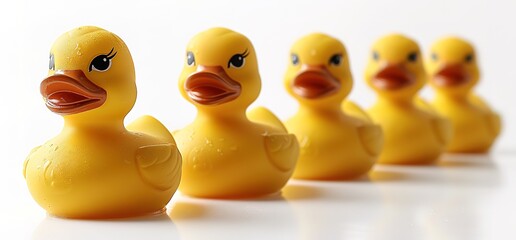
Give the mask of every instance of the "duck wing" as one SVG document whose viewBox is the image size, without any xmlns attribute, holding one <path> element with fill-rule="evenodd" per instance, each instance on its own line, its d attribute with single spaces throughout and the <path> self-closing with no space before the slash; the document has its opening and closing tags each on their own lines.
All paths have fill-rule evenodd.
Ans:
<svg viewBox="0 0 516 240">
<path fill-rule="evenodd" d="M 444 144 L 442 145 L 447 145 L 451 139 L 452 135 L 452 130 L 453 132 L 452 126 L 449 120 L 443 118 L 437 117 L 433 119 L 432 119 L 431 123 L 434 130 L 440 143 Z"/>
<path fill-rule="evenodd" d="M 291 134 L 266 134 L 264 137 L 265 144 L 265 148 L 268 158 L 275 167 L 284 172 L 292 170 L 294 168 L 298 158 L 300 149 L 299 144 L 295 135 Z"/>
<path fill-rule="evenodd" d="M 480 97 L 476 95 L 472 94 L 469 96 L 469 100 L 477 107 L 487 112 L 488 114 L 488 119 L 487 119 L 490 129 L 494 137 L 498 136 L 501 130 L 501 126 L 502 124 L 500 115 L 494 112 L 486 102 Z"/>
<path fill-rule="evenodd" d="M 384 139 L 382 128 L 378 125 L 364 125 L 357 128 L 358 132 L 359 138 L 366 151 L 372 156 L 377 156 L 380 154 L 383 147 Z"/>
<path fill-rule="evenodd" d="M 182 157 L 176 145 L 174 138 L 164 125 L 152 116 L 145 115 L 139 118 L 127 126 L 127 130 L 146 134 L 160 139 L 164 141 L 164 143 L 141 146 L 136 151 L 136 162 L 138 170 L 143 181 L 153 187 L 160 190 L 166 190 L 172 188 L 177 188 L 180 180 L 182 161 Z"/>
<path fill-rule="evenodd" d="M 248 111 L 247 116 L 251 121 L 269 126 L 272 126 L 280 130 L 280 133 L 265 133 L 264 136 L 265 149 L 269 159 L 273 165 L 281 171 L 288 171 L 293 170 L 297 161 L 299 154 L 299 144 L 297 138 L 292 134 L 288 134 L 286 128 L 283 124 L 271 111 L 264 107 L 258 107 Z"/>
<path fill-rule="evenodd" d="M 182 157 L 175 144 L 171 143 L 165 143 L 161 144 L 149 145 L 139 147 L 136 152 L 136 164 L 142 180 L 149 185 L 159 190 L 167 190 L 172 188 L 176 188 L 179 184 L 181 173 Z"/>
</svg>

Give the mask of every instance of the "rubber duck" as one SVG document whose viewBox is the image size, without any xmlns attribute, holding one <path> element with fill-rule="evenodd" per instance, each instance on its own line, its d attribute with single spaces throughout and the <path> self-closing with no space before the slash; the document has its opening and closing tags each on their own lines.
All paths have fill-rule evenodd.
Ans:
<svg viewBox="0 0 516 240">
<path fill-rule="evenodd" d="M 344 179 L 355 178 L 369 171 L 375 162 L 381 150 L 383 138 L 381 128 L 370 121 L 366 113 L 355 103 L 347 101 L 342 103 L 352 89 L 353 81 L 349 65 L 348 56 L 345 46 L 337 38 L 321 33 L 314 33 L 305 36 L 296 41 L 291 49 L 290 60 L 284 79 L 284 84 L 287 92 L 299 102 L 299 108 L 296 114 L 285 122 L 288 131 L 294 133 L 299 140 L 301 149 L 297 165 L 293 175 L 294 178 L 323 180 Z M 343 109 L 349 108 L 350 112 L 365 115 L 361 117 L 356 117 L 341 109 L 341 103 Z"/>
<path fill-rule="evenodd" d="M 478 83 L 480 76 L 477 61 L 477 55 L 472 44 L 463 39 L 456 37 L 445 37 L 435 42 L 431 47 L 430 53 L 425 65 L 429 76 L 429 84 L 435 91 L 435 98 L 432 104 L 434 108 L 437 112 L 451 121 L 453 130 L 452 136 L 447 148 L 447 152 L 472 153 L 480 153 L 488 151 L 499 134 L 501 127 L 501 121 L 500 116 L 491 109 L 488 104 L 473 92 L 474 86 Z"/>
<path fill-rule="evenodd" d="M 241 34 L 225 28 L 212 28 L 199 33 L 193 37 L 187 46 L 184 67 L 179 78 L 178 86 L 183 97 L 197 108 L 197 116 L 192 123 L 174 133 L 179 148 L 184 157 L 182 181 L 179 188 L 182 193 L 190 196 L 208 198 L 245 198 L 276 193 L 285 185 L 291 176 L 299 154 L 299 146 L 294 135 L 288 133 L 280 120 L 266 108 L 259 107 L 246 113 L 248 107 L 259 95 L 261 88 L 261 81 L 258 69 L 256 53 L 252 44 L 248 38 Z"/>
<path fill-rule="evenodd" d="M 161 212 L 174 194 L 179 184 L 181 172 L 181 157 L 171 133 L 157 120 L 150 116 L 142 116 L 126 127 L 123 120 L 135 103 L 136 97 L 135 73 L 132 57 L 125 43 L 115 34 L 95 26 L 83 26 L 65 33 L 56 40 L 51 49 L 48 76 L 41 82 L 40 90 L 48 109 L 64 117 L 64 127 L 59 134 L 42 145 L 33 149 L 25 161 L 24 174 L 28 188 L 33 197 L 49 214 L 66 218 L 107 218 L 130 217 Z"/>
<path fill-rule="evenodd" d="M 427 164 L 435 162 L 444 150 L 450 135 L 450 123 L 429 109 L 415 103 L 421 99 L 417 94 L 426 82 L 426 74 L 424 69 L 419 46 L 415 41 L 401 34 L 392 34 L 380 38 L 373 45 L 365 72 L 365 81 L 377 94 L 377 101 L 368 111 L 373 121 L 381 125 L 385 136 L 385 144 L 377 163 L 388 164 Z"/>
</svg>

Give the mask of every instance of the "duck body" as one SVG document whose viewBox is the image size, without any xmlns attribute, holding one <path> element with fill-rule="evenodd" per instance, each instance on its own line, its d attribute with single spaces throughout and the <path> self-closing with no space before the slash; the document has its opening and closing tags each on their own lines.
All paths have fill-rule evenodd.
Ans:
<svg viewBox="0 0 516 240">
<path fill-rule="evenodd" d="M 187 48 L 185 66 L 179 80 L 179 88 L 184 97 L 197 108 L 197 116 L 192 123 L 174 133 L 179 148 L 183 155 L 183 179 L 179 188 L 184 194 L 196 197 L 211 198 L 243 198 L 275 193 L 281 190 L 291 176 L 299 153 L 299 146 L 294 135 L 288 133 L 277 117 L 268 110 L 262 107 L 246 112 L 248 107 L 258 96 L 261 86 L 261 81 L 258 73 L 256 56 L 251 42 L 243 35 L 224 28 L 212 28 L 198 34 L 192 39 Z"/>
<path fill-rule="evenodd" d="M 368 117 L 358 105 L 344 100 L 351 90 L 352 82 L 346 50 L 344 46 L 339 40 L 322 33 L 313 33 L 302 38 L 295 43 L 291 50 L 291 60 L 285 78 L 285 86 L 287 90 L 299 103 L 300 107 L 296 114 L 285 122 L 288 131 L 294 133 L 300 143 L 300 156 L 293 177 L 301 179 L 312 179 L 329 180 L 354 178 L 362 175 L 370 170 L 379 154 L 383 140 L 382 132 L 379 126 L 371 123 Z M 361 117 L 354 118 L 350 115 L 354 114 Z M 350 113 L 344 111 L 349 109 Z"/>
<path fill-rule="evenodd" d="M 70 218 L 103 218 L 135 216 L 156 213 L 162 210 L 176 190 L 179 184 L 179 177 L 181 166 L 180 156 L 175 145 L 170 139 L 160 139 L 146 134 L 130 132 L 125 130 L 117 131 L 102 129 L 73 129 L 65 128 L 62 133 L 36 149 L 28 156 L 25 171 L 26 180 L 32 195 L 50 214 Z M 155 159 L 144 160 L 142 151 L 156 151 L 152 155 L 162 157 L 159 162 L 151 162 Z"/>
<path fill-rule="evenodd" d="M 434 162 L 444 150 L 443 140 L 439 133 L 440 129 L 436 126 L 443 120 L 439 118 L 434 114 L 425 111 L 410 103 L 403 104 L 386 100 L 379 100 L 375 105 L 370 108 L 368 112 L 373 121 L 381 125 L 384 132 L 385 140 L 383 150 L 378 161 L 379 163 L 388 164 L 426 164 Z"/>
<path fill-rule="evenodd" d="M 435 98 L 432 104 L 434 108 L 437 112 L 451 121 L 453 130 L 452 136 L 450 142 L 447 147 L 447 152 L 470 153 L 478 153 L 487 152 L 495 141 L 501 130 L 501 119 L 499 115 L 493 111 L 489 105 L 473 93 L 473 89 L 480 79 L 480 72 L 474 47 L 468 42 L 462 38 L 450 36 L 438 40 L 431 46 L 430 55 L 426 63 L 426 67 L 430 81 L 429 84 L 435 91 Z"/>
<path fill-rule="evenodd" d="M 473 103 L 469 98 L 459 99 L 438 95 L 432 103 L 438 113 L 451 121 L 453 132 L 450 142 L 447 147 L 447 152 L 468 153 L 479 153 L 486 152 L 490 149 L 496 138 L 499 132 L 500 124 L 500 118 L 497 114 L 483 108 Z"/>
<path fill-rule="evenodd" d="M 64 127 L 58 135 L 32 151 L 24 162 L 23 172 L 29 190 L 36 202 L 50 214 L 61 217 L 86 219 L 130 217 L 156 213 L 162 211 L 177 189 L 181 175 L 181 155 L 170 132 L 156 119 L 150 116 L 142 116 L 126 127 L 123 120 L 136 101 L 136 88 L 132 58 L 126 45 L 117 35 L 97 27 L 86 26 L 74 29 L 64 34 L 56 40 L 51 50 L 48 76 L 41 82 L 40 90 L 48 109 L 64 117 Z"/>
<path fill-rule="evenodd" d="M 295 133 L 299 141 L 301 150 L 297 168 L 294 174 L 294 178 L 307 179 L 349 179 L 357 177 L 369 171 L 374 164 L 379 153 L 374 150 L 369 150 L 366 146 L 367 142 L 363 142 L 360 129 L 369 126 L 360 120 L 349 116 L 341 112 L 327 113 L 308 110 L 300 110 L 296 115 L 285 122 L 289 132 Z M 376 129 L 375 138 L 383 138 L 381 130 L 378 126 L 370 125 L 371 127 Z M 377 139 L 371 141 L 381 141 Z"/>
<path fill-rule="evenodd" d="M 286 133 L 277 128 L 252 122 L 246 119 L 220 119 L 198 116 L 193 123 L 174 134 L 178 141 L 178 145 L 184 155 L 184 179 L 180 189 L 187 194 L 198 197 L 245 197 L 262 195 L 276 192 L 283 187 L 292 174 L 292 167 L 283 168 L 272 161 L 267 153 L 266 136 L 275 135 L 285 135 Z M 281 160 L 292 162 L 295 158 Z M 286 135 L 291 141 L 293 136 Z"/>
</svg>

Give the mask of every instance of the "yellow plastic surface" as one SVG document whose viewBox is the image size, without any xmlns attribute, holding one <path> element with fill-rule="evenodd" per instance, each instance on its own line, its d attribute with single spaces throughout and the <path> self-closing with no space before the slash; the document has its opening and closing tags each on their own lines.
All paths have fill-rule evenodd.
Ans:
<svg viewBox="0 0 516 240">
<path fill-rule="evenodd" d="M 380 124 L 384 132 L 385 140 L 384 148 L 377 162 L 385 164 L 427 164 L 436 161 L 443 151 L 450 134 L 449 122 L 443 119 L 426 107 L 421 108 L 422 103 L 416 104 L 418 91 L 423 87 L 426 81 L 426 77 L 419 47 L 416 42 L 402 35 L 393 34 L 382 37 L 373 44 L 365 74 L 366 83 L 377 93 L 377 101 L 368 111 L 374 122 Z"/>
<path fill-rule="evenodd" d="M 190 196 L 212 198 L 231 198 L 250 197 L 278 192 L 285 185 L 292 174 L 299 152 L 299 147 L 294 135 L 287 133 L 279 120 L 271 112 L 264 108 L 258 108 L 246 116 L 246 109 L 259 95 L 261 84 L 254 47 L 244 35 L 225 28 L 213 28 L 202 32 L 193 37 L 187 47 L 185 64 L 179 79 L 179 88 L 183 96 L 197 108 L 198 114 L 194 121 L 184 128 L 173 133 L 183 156 L 183 177 L 180 186 L 181 192 Z M 243 64 L 230 64 L 232 59 L 237 59 L 243 57 Z"/>
<path fill-rule="evenodd" d="M 27 158 L 24 165 L 24 174 L 30 192 L 35 200 L 50 214 L 67 218 L 112 218 L 136 216 L 161 212 L 174 194 L 179 184 L 181 172 L 181 156 L 169 131 L 157 120 L 149 116 L 143 116 L 130 125 L 131 132 L 125 129 L 123 122 L 125 117 L 136 101 L 136 92 L 134 68 L 131 55 L 125 43 L 115 34 L 96 27 L 86 26 L 71 30 L 58 38 L 51 49 L 52 56 L 49 73 L 49 78 L 62 76 L 60 72 L 71 70 L 84 73 L 82 80 L 98 86 L 107 93 L 107 98 L 103 104 L 96 108 L 81 112 L 75 109 L 75 113 L 63 114 L 65 125 L 63 129 L 58 135 L 32 151 Z M 90 69 L 90 62 L 98 56 L 107 54 L 112 50 L 111 66 L 103 72 Z M 45 89 L 58 94 L 62 89 Z M 69 86 L 77 83 L 66 80 Z M 51 99 L 45 99 L 48 107 Z"/>
<path fill-rule="evenodd" d="M 500 116 L 496 113 L 479 97 L 473 93 L 474 86 L 478 83 L 480 74 L 479 75 L 478 61 L 474 48 L 469 42 L 457 37 L 445 37 L 435 42 L 431 47 L 430 53 L 426 63 L 426 67 L 430 81 L 430 85 L 435 91 L 435 98 L 432 104 L 438 113 L 450 119 L 453 127 L 453 132 L 450 143 L 447 147 L 447 151 L 452 152 L 472 153 L 479 152 L 485 152 L 489 150 L 499 134 L 501 126 L 501 121 Z M 449 77 L 450 85 L 439 81 L 444 77 Z"/>
<path fill-rule="evenodd" d="M 301 150 L 299 159 L 293 177 L 301 179 L 347 179 L 357 177 L 369 171 L 375 162 L 380 152 L 383 141 L 383 136 L 380 127 L 371 123 L 366 113 L 357 105 L 351 102 L 342 103 L 352 88 L 353 82 L 350 71 L 346 49 L 340 41 L 330 36 L 319 33 L 313 33 L 303 37 L 296 42 L 291 49 L 291 59 L 285 77 L 284 83 L 287 90 L 300 104 L 297 113 L 285 122 L 288 130 L 296 135 L 300 142 Z M 351 113 L 341 111 L 341 103 L 343 109 L 349 109 Z M 313 92 L 313 94 L 303 94 L 306 92 Z"/>
</svg>

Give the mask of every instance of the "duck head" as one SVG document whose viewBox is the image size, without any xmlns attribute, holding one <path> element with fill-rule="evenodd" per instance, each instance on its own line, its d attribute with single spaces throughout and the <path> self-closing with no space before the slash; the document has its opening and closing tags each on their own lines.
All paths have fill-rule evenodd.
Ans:
<svg viewBox="0 0 516 240">
<path fill-rule="evenodd" d="M 440 93 L 457 96 L 466 96 L 477 83 L 479 80 L 479 69 L 477 64 L 475 51 L 472 45 L 463 39 L 456 37 L 446 37 L 435 42 L 431 47 L 430 53 L 425 65 L 428 73 L 430 85 Z"/>
<path fill-rule="evenodd" d="M 347 51 L 342 43 L 337 39 L 322 33 L 314 33 L 305 36 L 295 42 L 290 51 L 290 60 L 284 80 L 285 87 L 289 93 L 303 105 L 318 107 L 338 107 L 342 101 L 351 91 L 353 84 L 352 77 L 350 71 Z"/>
<path fill-rule="evenodd" d="M 365 73 L 365 79 L 368 85 L 376 91 L 379 96 L 390 99 L 411 100 L 424 85 L 426 81 L 426 75 L 424 69 L 419 46 L 415 41 L 405 36 L 398 34 L 393 34 L 382 37 L 373 44 Z"/>
<path fill-rule="evenodd" d="M 50 53 L 48 76 L 41 82 L 40 89 L 48 109 L 55 113 L 62 115 L 67 123 L 76 124 L 99 125 L 123 121 L 124 117 L 134 105 L 136 98 L 135 73 L 132 57 L 125 43 L 116 35 L 101 28 L 90 26 L 84 26 L 72 30 L 61 35 L 52 46 Z"/>
<path fill-rule="evenodd" d="M 252 44 L 248 38 L 241 34 L 226 28 L 212 28 L 198 34 L 192 38 L 187 47 L 185 54 L 185 63 L 181 74 L 179 80 L 178 86 L 183 97 L 196 106 L 199 111 L 208 112 L 218 115 L 237 113 L 245 114 L 246 109 L 259 95 L 261 88 L 261 81 L 258 69 L 257 60 L 254 48 Z"/>
</svg>

